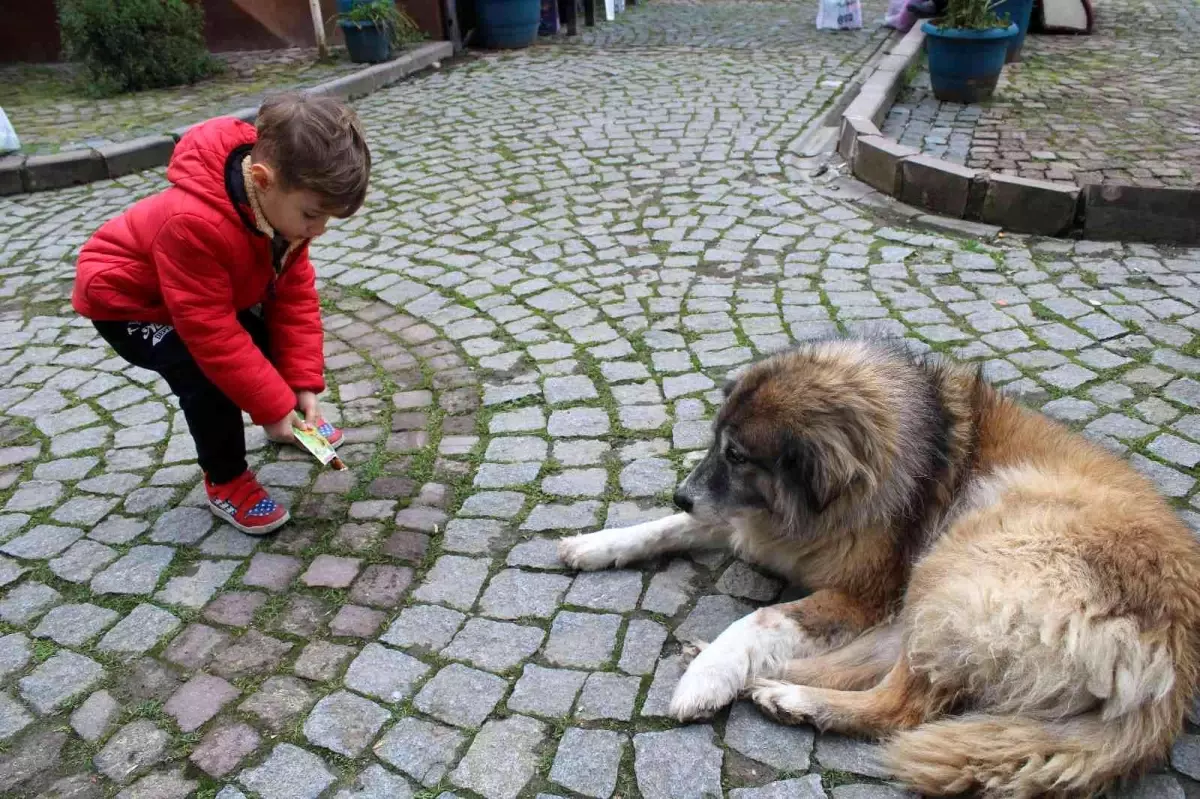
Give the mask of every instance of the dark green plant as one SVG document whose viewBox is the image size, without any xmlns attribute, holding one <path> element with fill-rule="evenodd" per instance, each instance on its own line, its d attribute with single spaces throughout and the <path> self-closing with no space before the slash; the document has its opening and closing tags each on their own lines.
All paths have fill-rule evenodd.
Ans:
<svg viewBox="0 0 1200 799">
<path fill-rule="evenodd" d="M 65 54 L 69 59 L 81 62 L 85 69 L 89 94 L 109 94 L 193 83 L 216 72 L 219 64 L 207 51 L 204 40 L 204 16 L 201 7 L 184 0 L 58 0 L 59 21 Z"/>
<path fill-rule="evenodd" d="M 386 30 L 393 48 L 404 44 L 423 40 L 425 36 L 416 23 L 407 13 L 397 7 L 394 0 L 368 0 L 353 5 L 349 11 L 336 15 L 336 19 L 341 23 L 352 24 L 360 27 L 371 25 Z"/>
<path fill-rule="evenodd" d="M 953 29 L 984 30 L 995 28 L 1004 28 L 1008 26 L 1007 14 L 1002 20 L 994 11 L 998 0 L 949 0 L 945 15 L 936 22 L 940 27 Z"/>
</svg>

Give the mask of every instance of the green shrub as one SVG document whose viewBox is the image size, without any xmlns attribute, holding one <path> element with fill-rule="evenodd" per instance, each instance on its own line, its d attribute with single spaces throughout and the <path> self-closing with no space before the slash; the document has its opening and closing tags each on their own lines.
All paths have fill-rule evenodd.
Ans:
<svg viewBox="0 0 1200 799">
<path fill-rule="evenodd" d="M 207 51 L 204 41 L 202 8 L 184 0 L 58 0 L 59 19 L 65 54 L 69 59 L 81 62 L 87 71 L 88 90 L 97 94 L 108 94 L 192 83 L 213 73 L 218 65 Z"/>
</svg>

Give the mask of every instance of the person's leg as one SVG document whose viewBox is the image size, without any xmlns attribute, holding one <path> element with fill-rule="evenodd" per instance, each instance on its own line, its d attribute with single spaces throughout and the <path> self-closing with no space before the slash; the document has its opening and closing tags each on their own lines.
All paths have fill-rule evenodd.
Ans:
<svg viewBox="0 0 1200 799">
<path fill-rule="evenodd" d="M 97 329 L 118 354 L 135 365 L 159 373 L 179 399 L 180 406 L 196 446 L 198 463 L 211 483 L 219 484 L 231 481 L 246 471 L 244 431 L 240 409 L 219 390 L 202 372 L 172 326 L 156 324 L 96 322 Z"/>
<path fill-rule="evenodd" d="M 158 372 L 176 395 L 197 450 L 197 457 L 204 475 L 210 508 L 214 514 L 246 533 L 263 534 L 274 530 L 289 520 L 289 513 L 271 499 L 248 468 L 245 458 L 245 441 L 241 410 L 205 376 L 171 325 L 99 322 L 94 326 L 121 356 L 135 365 Z"/>
</svg>

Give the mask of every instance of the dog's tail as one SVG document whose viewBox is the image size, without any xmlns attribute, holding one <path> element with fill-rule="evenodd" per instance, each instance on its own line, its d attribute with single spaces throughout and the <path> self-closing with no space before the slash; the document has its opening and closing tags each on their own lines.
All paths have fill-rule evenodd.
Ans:
<svg viewBox="0 0 1200 799">
<path fill-rule="evenodd" d="M 891 737 L 883 751 L 884 764 L 894 776 L 919 792 L 930 795 L 950 795 L 976 789 L 987 796 L 1014 799 L 1048 795 L 1093 796 L 1119 777 L 1137 772 L 1166 757 L 1181 725 L 1181 713 L 1170 700 L 1150 703 L 1117 718 L 1104 720 L 1098 712 L 1058 722 L 1045 722 L 1025 717 L 972 714 L 925 724 Z"/>
</svg>

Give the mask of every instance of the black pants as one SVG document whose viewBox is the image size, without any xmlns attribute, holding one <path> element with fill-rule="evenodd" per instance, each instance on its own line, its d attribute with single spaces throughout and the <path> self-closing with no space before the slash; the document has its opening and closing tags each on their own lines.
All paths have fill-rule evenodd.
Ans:
<svg viewBox="0 0 1200 799">
<path fill-rule="evenodd" d="M 211 482 L 217 484 L 227 482 L 241 475 L 247 468 L 242 410 L 204 375 L 172 326 L 149 323 L 125 322 L 94 322 L 95 328 L 120 356 L 136 366 L 157 372 L 163 377 L 177 397 L 196 446 L 199 464 Z M 267 330 L 262 318 L 250 311 L 238 314 L 238 320 L 263 352 L 267 353 Z"/>
</svg>

